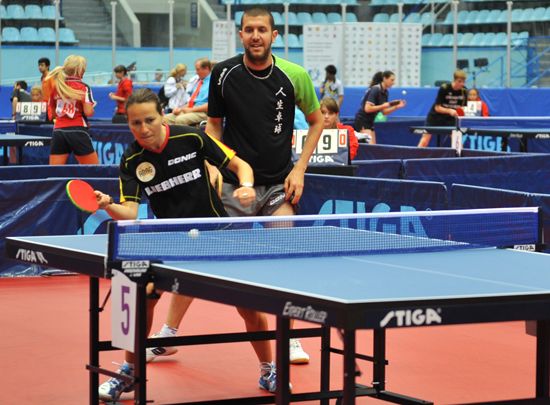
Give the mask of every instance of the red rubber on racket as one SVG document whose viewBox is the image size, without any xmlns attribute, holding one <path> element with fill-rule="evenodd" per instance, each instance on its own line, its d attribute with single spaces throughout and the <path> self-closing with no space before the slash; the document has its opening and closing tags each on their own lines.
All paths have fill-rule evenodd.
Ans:
<svg viewBox="0 0 550 405">
<path fill-rule="evenodd" d="M 93 188 L 90 184 L 82 180 L 71 180 L 67 182 L 66 189 L 67 194 L 72 203 L 78 208 L 83 211 L 91 213 L 95 213 L 99 209 L 99 205 Z"/>
</svg>

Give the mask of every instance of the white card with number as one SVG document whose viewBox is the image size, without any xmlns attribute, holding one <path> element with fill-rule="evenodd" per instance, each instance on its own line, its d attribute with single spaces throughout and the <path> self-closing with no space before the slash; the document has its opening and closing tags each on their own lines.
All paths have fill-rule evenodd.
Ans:
<svg viewBox="0 0 550 405">
<path fill-rule="evenodd" d="M 132 281 L 123 273 L 117 270 L 112 271 L 113 276 L 111 281 L 112 295 L 111 325 L 112 331 L 112 346 L 132 352 L 135 350 L 136 310 L 137 284 Z"/>
</svg>

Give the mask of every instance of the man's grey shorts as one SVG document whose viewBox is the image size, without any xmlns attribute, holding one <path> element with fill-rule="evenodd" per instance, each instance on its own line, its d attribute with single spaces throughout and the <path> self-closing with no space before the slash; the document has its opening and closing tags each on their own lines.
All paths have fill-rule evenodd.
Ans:
<svg viewBox="0 0 550 405">
<path fill-rule="evenodd" d="M 268 186 L 254 186 L 256 194 L 256 201 L 252 203 L 249 207 L 243 207 L 235 197 L 233 197 L 233 192 L 240 187 L 227 183 L 223 183 L 222 194 L 222 201 L 226 211 L 229 216 L 270 216 L 285 203 L 285 197 L 284 186 L 280 184 Z"/>
</svg>

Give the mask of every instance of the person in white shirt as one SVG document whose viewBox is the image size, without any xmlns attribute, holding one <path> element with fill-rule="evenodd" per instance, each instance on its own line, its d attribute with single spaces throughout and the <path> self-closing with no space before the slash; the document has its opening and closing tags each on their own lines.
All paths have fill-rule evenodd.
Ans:
<svg viewBox="0 0 550 405">
<path fill-rule="evenodd" d="M 169 77 L 164 85 L 164 94 L 167 99 L 168 97 L 168 108 L 170 112 L 175 109 L 183 106 L 188 103 L 189 96 L 186 91 L 186 84 L 183 79 L 187 72 L 187 66 L 184 64 L 178 64 L 170 71 L 170 75 Z"/>
</svg>

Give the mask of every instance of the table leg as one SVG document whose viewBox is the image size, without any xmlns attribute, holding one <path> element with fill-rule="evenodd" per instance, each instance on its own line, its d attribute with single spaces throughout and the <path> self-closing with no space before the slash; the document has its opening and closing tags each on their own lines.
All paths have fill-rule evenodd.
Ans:
<svg viewBox="0 0 550 405">
<path fill-rule="evenodd" d="M 8 148 L 7 146 L 3 146 L 3 165 L 6 166 L 9 164 L 8 152 Z"/>
<path fill-rule="evenodd" d="M 385 390 L 385 365 L 386 361 L 385 344 L 386 340 L 385 329 L 375 329 L 373 332 L 373 355 L 374 359 L 373 364 L 373 386 L 377 391 L 381 391 Z"/>
<path fill-rule="evenodd" d="M 99 367 L 99 350 L 98 346 L 99 338 L 99 279 L 96 277 L 90 277 L 89 284 L 89 365 L 93 367 Z M 99 384 L 99 376 L 97 372 L 89 370 L 89 401 L 90 405 L 94 405 L 98 404 L 99 400 L 98 388 Z"/>
<path fill-rule="evenodd" d="M 343 405 L 355 405 L 355 400 L 356 386 L 355 382 L 356 362 L 356 332 L 352 329 L 344 329 L 344 337 L 343 335 L 344 343 L 344 377 L 343 400 Z"/>
<path fill-rule="evenodd" d="M 324 326 L 323 325 L 321 335 L 321 359 L 320 384 L 320 388 L 322 392 L 328 392 L 330 389 L 330 354 L 331 356 L 330 347 L 331 343 L 330 336 L 331 331 L 330 327 Z M 324 399 L 320 401 L 321 405 L 329 405 L 329 399 Z"/>
<path fill-rule="evenodd" d="M 145 344 L 147 337 L 147 304 L 146 283 L 142 282 L 137 282 L 137 299 L 136 324 L 135 347 L 135 376 L 137 383 L 135 393 L 135 405 L 146 405 L 146 386 L 147 382 L 146 377 L 146 367 Z"/>
<path fill-rule="evenodd" d="M 536 398 L 550 398 L 550 379 L 549 381 L 550 373 L 550 320 L 539 320 L 537 323 L 537 333 L 536 356 Z"/>
<path fill-rule="evenodd" d="M 276 353 L 277 375 L 276 398 L 276 405 L 286 405 L 290 403 L 290 391 L 289 387 L 290 375 L 289 345 L 290 331 L 290 322 L 289 318 L 277 316 L 276 327 Z"/>
</svg>

